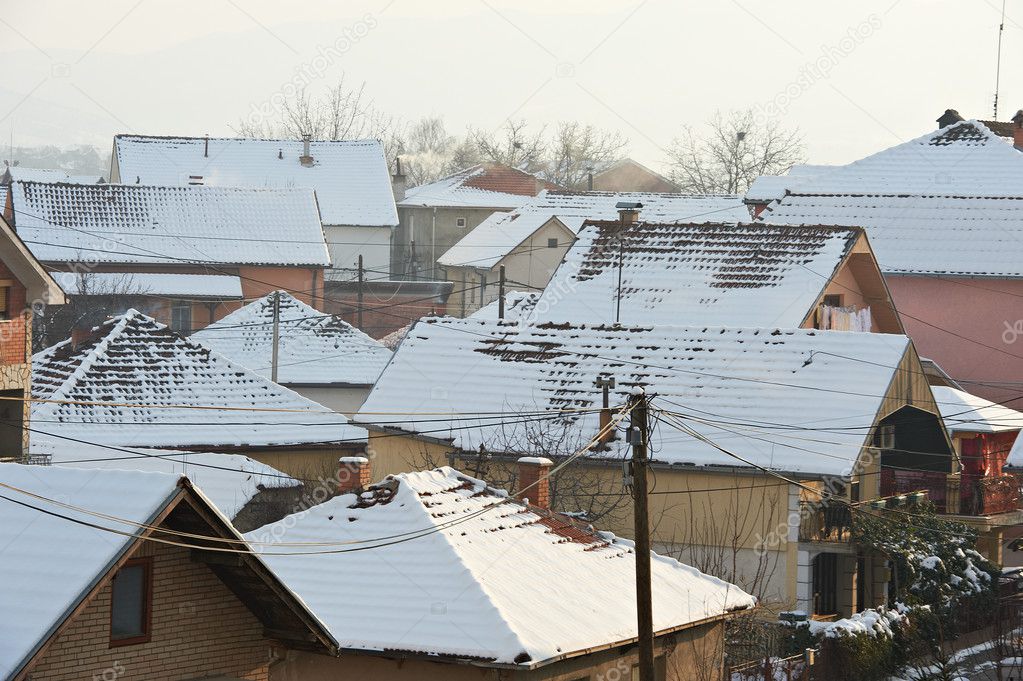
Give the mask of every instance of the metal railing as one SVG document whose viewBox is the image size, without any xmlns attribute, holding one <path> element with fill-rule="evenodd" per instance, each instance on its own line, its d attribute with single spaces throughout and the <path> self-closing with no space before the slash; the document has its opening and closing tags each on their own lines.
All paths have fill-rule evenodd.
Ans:
<svg viewBox="0 0 1023 681">
<path fill-rule="evenodd" d="M 852 511 L 847 502 L 836 502 L 830 503 L 826 501 L 800 501 L 800 518 L 799 541 L 844 543 L 851 541 Z"/>
</svg>

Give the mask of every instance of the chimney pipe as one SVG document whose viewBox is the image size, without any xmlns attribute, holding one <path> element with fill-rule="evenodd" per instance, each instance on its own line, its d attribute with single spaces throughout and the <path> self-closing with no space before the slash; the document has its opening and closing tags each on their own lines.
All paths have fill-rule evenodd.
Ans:
<svg viewBox="0 0 1023 681">
<path fill-rule="evenodd" d="M 339 493 L 358 493 L 367 487 L 371 481 L 371 466 L 367 457 L 361 456 L 346 456 L 340 458 L 337 477 Z"/>
<path fill-rule="evenodd" d="M 407 178 L 402 170 L 400 157 L 396 157 L 395 164 L 395 171 L 392 177 L 392 193 L 396 202 L 404 199 L 407 191 Z"/>
<path fill-rule="evenodd" d="M 85 324 L 79 324 L 72 329 L 71 338 L 71 344 L 73 348 L 78 348 L 90 338 L 92 333 L 91 327 Z"/>
<path fill-rule="evenodd" d="M 553 465 L 552 460 L 542 457 L 522 457 L 517 460 L 518 470 L 518 492 L 515 497 L 524 501 L 528 499 L 533 506 L 545 509 L 550 509 L 550 489 L 548 476 Z"/>
<path fill-rule="evenodd" d="M 1013 142 L 1015 147 L 1020 150 L 1023 150 L 1023 109 L 1021 109 L 1012 117 L 1013 127 Z"/>
<path fill-rule="evenodd" d="M 623 227 L 639 223 L 639 209 L 643 208 L 642 203 L 636 202 L 623 202 L 615 204 L 618 210 L 621 226 Z"/>
<path fill-rule="evenodd" d="M 209 135 L 207 134 L 204 138 L 204 157 L 208 157 Z"/>
<path fill-rule="evenodd" d="M 313 166 L 313 158 L 310 152 L 311 134 L 302 134 L 303 148 L 303 153 L 299 160 L 302 166 Z"/>
</svg>

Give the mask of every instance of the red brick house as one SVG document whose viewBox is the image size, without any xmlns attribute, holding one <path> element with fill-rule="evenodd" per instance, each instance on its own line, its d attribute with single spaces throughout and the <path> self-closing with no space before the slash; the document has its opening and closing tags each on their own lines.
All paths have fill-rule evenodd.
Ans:
<svg viewBox="0 0 1023 681">
<path fill-rule="evenodd" d="M 22 460 L 28 451 L 28 431 L 21 428 L 21 424 L 27 421 L 29 402 L 20 401 L 30 393 L 31 366 L 30 362 L 32 342 L 31 333 L 32 309 L 34 305 L 61 304 L 65 302 L 63 291 L 32 255 L 28 248 L 5 221 L 0 220 L 0 398 L 0 419 L 13 427 L 0 429 L 0 460 L 9 459 Z"/>
<path fill-rule="evenodd" d="M 82 679 L 157 680 L 208 678 L 268 681 L 273 667 L 295 649 L 331 654 L 336 646 L 327 630 L 254 554 L 221 551 L 232 544 L 182 538 L 181 532 L 236 541 L 242 539 L 227 521 L 185 477 L 167 474 L 2 464 L 0 478 L 9 488 L 3 493 L 15 501 L 0 506 L 0 543 L 5 547 L 0 583 L 4 614 L 0 626 L 0 678 L 39 681 Z M 110 518 L 94 518 L 96 511 Z"/>
</svg>

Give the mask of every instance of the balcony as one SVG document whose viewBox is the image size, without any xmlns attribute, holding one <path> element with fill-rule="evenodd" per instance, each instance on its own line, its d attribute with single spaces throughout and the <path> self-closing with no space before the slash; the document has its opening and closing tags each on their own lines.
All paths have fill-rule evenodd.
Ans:
<svg viewBox="0 0 1023 681">
<path fill-rule="evenodd" d="M 814 542 L 848 543 L 851 539 L 852 511 L 846 503 L 839 503 L 829 504 L 823 500 L 800 501 L 800 516 L 799 541 Z"/>
<path fill-rule="evenodd" d="M 982 517 L 1017 511 L 1021 508 L 1020 483 L 1014 475 L 984 476 L 964 474 L 949 474 L 937 472 L 882 469 L 881 482 L 881 497 L 891 497 L 924 490 L 938 512 L 943 514 Z"/>
</svg>

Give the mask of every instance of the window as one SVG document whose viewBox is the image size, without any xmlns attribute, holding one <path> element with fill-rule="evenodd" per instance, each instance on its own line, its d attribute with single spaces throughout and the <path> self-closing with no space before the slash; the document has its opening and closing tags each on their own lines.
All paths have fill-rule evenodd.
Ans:
<svg viewBox="0 0 1023 681">
<path fill-rule="evenodd" d="M 467 221 L 465 217 L 457 217 L 455 221 L 456 222 L 456 226 L 460 228 L 465 228 L 467 224 Z"/>
<path fill-rule="evenodd" d="M 826 294 L 823 298 L 823 305 L 831 307 L 842 307 L 843 299 L 842 294 Z"/>
<path fill-rule="evenodd" d="M 9 302 L 10 294 L 9 296 L 10 287 L 0 283 L 0 320 L 10 320 L 11 318 L 9 307 Z"/>
<path fill-rule="evenodd" d="M 128 645 L 148 642 L 151 636 L 152 602 L 152 557 L 130 559 L 115 575 L 112 582 L 110 646 Z"/>
<path fill-rule="evenodd" d="M 556 238 L 548 238 L 547 243 L 547 247 L 550 248 L 557 248 L 558 246 L 558 239 Z"/>
<path fill-rule="evenodd" d="M 192 310 L 191 303 L 187 301 L 174 301 L 171 306 L 171 321 L 170 326 L 172 330 L 182 335 L 187 335 L 191 333 L 192 327 L 192 321 L 191 314 Z"/>
</svg>

